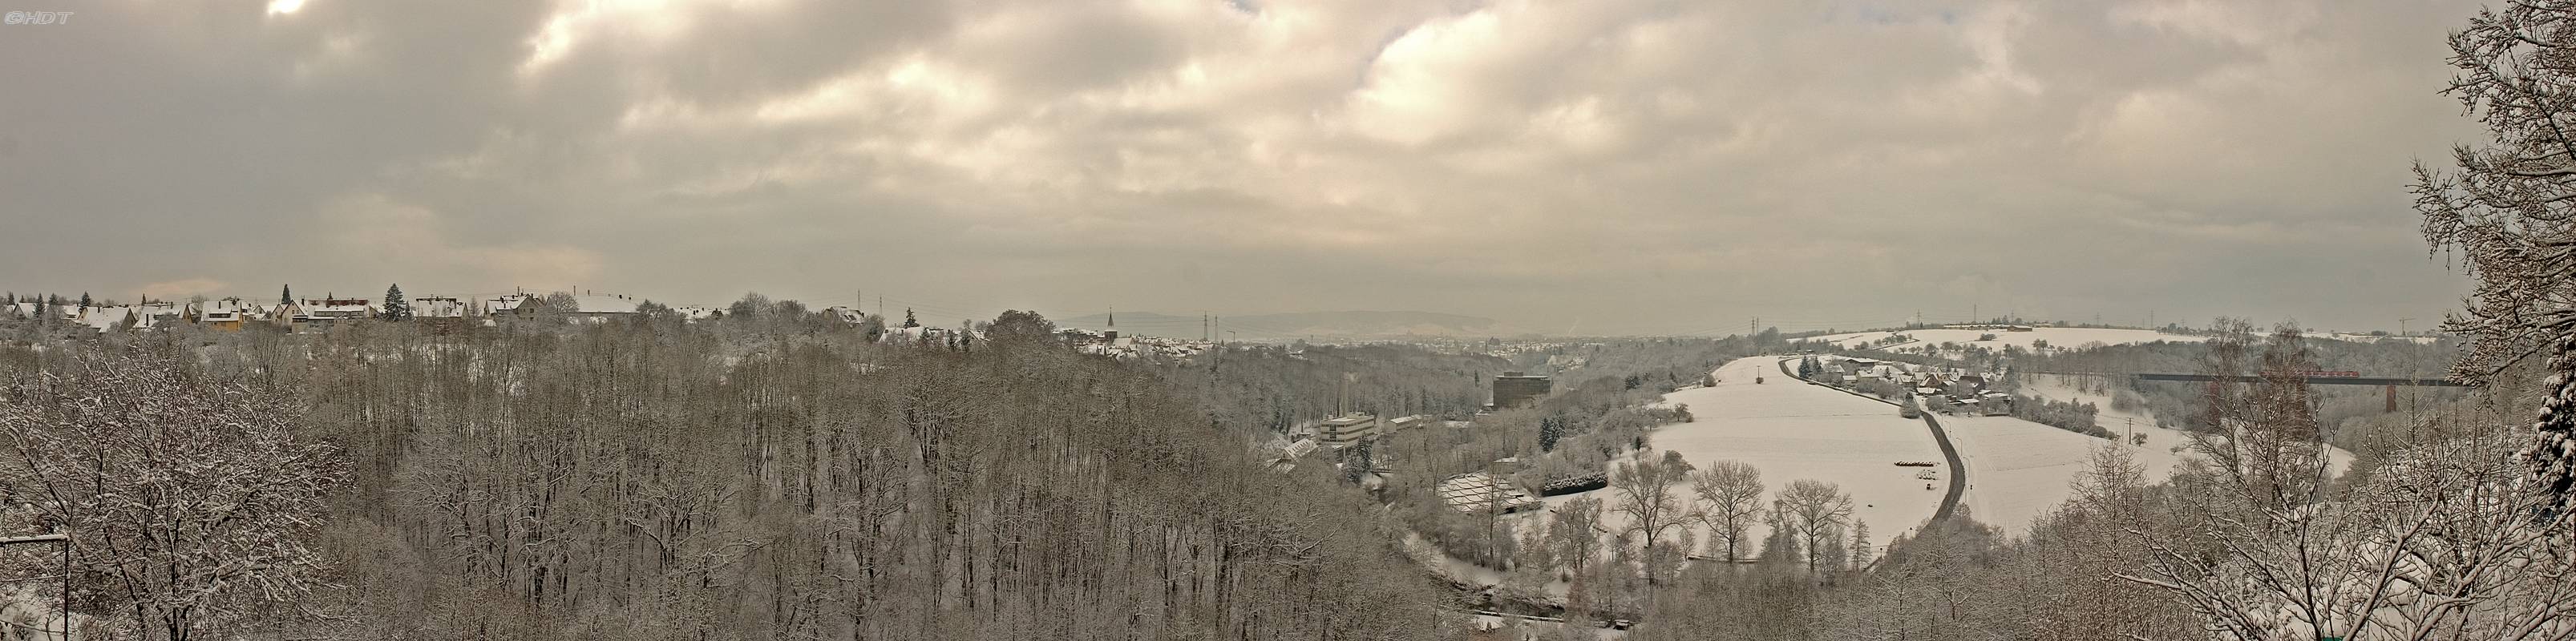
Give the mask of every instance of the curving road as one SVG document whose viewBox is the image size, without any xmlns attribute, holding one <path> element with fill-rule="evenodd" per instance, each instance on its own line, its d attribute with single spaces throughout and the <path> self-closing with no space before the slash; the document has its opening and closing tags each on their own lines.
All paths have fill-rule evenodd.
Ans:
<svg viewBox="0 0 2576 641">
<path fill-rule="evenodd" d="M 1946 522 L 1963 498 L 1967 485 L 1968 469 L 1954 444 L 1936 418 L 1934 412 L 1926 410 L 1920 412 L 1922 419 L 1929 429 L 1951 472 L 1948 476 L 1948 486 L 1944 496 L 1930 520 L 1934 524 Z M 1892 405 L 1897 403 L 1845 389 L 1826 385 L 1798 377 L 1789 363 L 1804 357 L 1792 356 L 1781 359 L 1778 366 L 1782 373 L 1790 378 L 1809 384 Z M 1906 403 L 1916 402 L 1910 398 Z"/>
</svg>

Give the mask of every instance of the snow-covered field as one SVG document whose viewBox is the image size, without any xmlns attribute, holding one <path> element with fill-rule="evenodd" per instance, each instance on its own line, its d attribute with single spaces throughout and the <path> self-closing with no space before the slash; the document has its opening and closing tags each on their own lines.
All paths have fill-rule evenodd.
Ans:
<svg viewBox="0 0 2576 641">
<path fill-rule="evenodd" d="M 1971 486 L 1962 500 L 1977 520 L 2004 528 L 2007 533 L 2017 534 L 2072 495 L 2071 483 L 2083 470 L 2094 447 L 2128 447 L 2153 482 L 2167 477 L 2189 453 L 2189 433 L 2155 426 L 2155 420 L 2141 412 L 2115 410 L 2106 396 L 2081 392 L 2066 376 L 2036 375 L 2024 379 L 2021 393 L 2058 400 L 2094 403 L 2099 410 L 2097 424 L 2124 438 L 2131 430 L 2148 436 L 2145 446 L 2132 446 L 2009 417 L 1944 416 L 1940 419 L 1960 450 L 1968 469 Z M 2330 462 L 2338 473 L 2351 463 L 2351 453 L 2338 449 L 2329 449 Z"/>
<path fill-rule="evenodd" d="M 1901 334 L 1927 345 L 1936 345 L 1947 342 L 1998 349 L 2009 344 L 2030 350 L 2036 341 L 2046 340 L 2052 348 L 2076 348 L 2093 343 L 2112 345 L 2162 341 L 2185 342 L 2204 342 L 2204 337 L 2169 334 L 2152 330 L 2103 328 L 2074 328 L 2042 327 L 2026 332 L 2014 332 L 1998 330 L 1940 329 L 1859 332 L 1829 335 L 1810 339 L 1833 342 L 1850 349 L 1864 348 L 1871 342 L 1885 339 L 1892 334 Z M 1991 334 L 1997 338 L 1992 341 L 1980 341 L 1980 336 Z"/>
<path fill-rule="evenodd" d="M 2419 344 L 2430 344 L 2437 343 L 2441 338 L 2430 336 L 2394 336 L 2352 332 L 2330 332 L 2317 335 L 2322 337 L 2352 342 L 2370 343 L 2385 342 L 2409 342 Z"/>
<path fill-rule="evenodd" d="M 1634 453 L 1631 458 L 1660 457 L 1665 450 L 1676 451 L 1695 466 L 1730 459 L 1759 467 L 1767 490 L 1774 494 L 1795 479 L 1832 481 L 1853 497 L 1855 516 L 1870 525 L 1873 544 L 1882 547 L 1898 535 L 1910 532 L 1936 512 L 1950 473 L 1927 427 L 1919 420 L 1901 418 L 1893 406 L 1798 381 L 1780 372 L 1777 356 L 1737 359 L 1715 370 L 1716 386 L 1682 389 L 1664 396 L 1663 405 L 1687 404 L 1696 420 L 1653 429 L 1649 449 Z M 1516 533 L 1543 532 L 1550 514 L 1572 500 L 1589 496 L 1603 502 L 1604 539 L 1626 526 L 1629 520 L 1614 511 L 1616 493 L 1606 489 L 1544 498 L 1548 508 L 1507 516 Z M 1438 553 L 1416 539 L 1410 544 L 1418 559 L 1452 577 L 1479 583 L 1498 583 L 1504 574 Z M 1748 534 L 1749 556 L 1768 532 L 1757 523 Z M 1693 524 L 1698 553 L 1709 550 L 1706 528 Z M 1898 467 L 1897 461 L 1932 461 L 1936 467 Z M 1553 581 L 1547 588 L 1561 598 L 1566 586 Z M 1936 479 L 1917 479 L 1917 472 L 1933 469 Z M 1688 485 L 1676 489 L 1687 496 Z"/>
<path fill-rule="evenodd" d="M 1975 520 L 2000 527 L 2008 534 L 2021 534 L 2032 522 L 2072 497 L 2071 482 L 2086 469 L 2086 463 L 2095 448 L 2121 446 L 2112 441 L 2006 416 L 1941 416 L 1940 420 L 1969 469 L 1969 486 L 1961 501 Z M 2160 478 L 2172 464 L 2172 453 L 2135 448 L 2140 458 Z"/>
<path fill-rule="evenodd" d="M 1745 462 L 1761 469 L 1766 487 L 1775 492 L 1797 478 L 1834 482 L 1853 496 L 1856 516 L 1871 525 L 1874 544 L 1882 545 L 1931 517 L 1939 503 L 1947 477 L 1929 481 L 1915 478 L 1925 468 L 1946 476 L 1947 469 L 1894 466 L 1895 461 L 1943 461 L 1926 427 L 1918 420 L 1900 418 L 1890 405 L 1799 382 L 1780 373 L 1776 357 L 1751 357 L 1730 362 L 1716 370 L 1717 386 L 1676 391 L 1666 396 L 1663 403 L 1688 405 L 1696 421 L 1657 427 L 1651 434 L 1649 455 L 1675 450 L 1696 466 L 1724 459 Z M 1607 490 L 1547 498 L 1551 508 L 1578 496 L 1591 495 L 1611 503 L 1614 494 Z M 1624 523 L 1617 515 L 1604 515 L 1614 529 Z M 1757 527 L 1752 539 L 1758 541 L 1764 533 Z"/>
<path fill-rule="evenodd" d="M 1854 497 L 1855 515 L 1871 525 L 1873 543 L 1880 546 L 1920 525 L 1936 511 L 1950 472 L 1922 421 L 1900 417 L 1890 405 L 1795 380 L 1779 371 L 1777 357 L 1753 357 L 1733 361 L 1715 370 L 1716 386 L 1681 389 L 1665 396 L 1663 405 L 1688 405 L 1696 421 L 1659 427 L 1651 432 L 1651 447 L 1635 457 L 1660 456 L 1664 450 L 1676 451 L 1696 466 L 1720 460 L 1743 461 L 1761 469 L 1766 487 L 1775 492 L 1796 478 L 1834 482 Z M 1970 487 L 1961 500 L 1976 519 L 2017 535 L 2073 495 L 2072 484 L 2096 447 L 2129 447 L 2154 480 L 2166 477 L 2185 455 L 2186 432 L 2156 427 L 2148 416 L 2112 410 L 2106 398 L 2081 392 L 2058 376 L 2033 376 L 2021 393 L 2096 404 L 2103 411 L 2098 423 L 2118 434 L 2131 427 L 2123 419 L 2136 418 L 2135 431 L 2149 435 L 2145 446 L 2133 446 L 2009 417 L 1947 416 L 1940 418 L 1967 464 Z M 1606 489 L 1543 499 L 1550 509 L 1510 516 L 1518 533 L 1544 529 L 1549 511 L 1588 495 L 1605 502 L 1604 527 L 1616 532 L 1627 520 L 1609 509 L 1616 494 Z M 1498 581 L 1501 573 L 1481 568 L 1450 568 L 1470 579 Z M 1894 466 L 1897 461 L 1933 461 L 1932 468 Z M 2349 452 L 2334 451 L 2337 470 L 2350 462 Z M 1706 551 L 1707 532 L 1695 527 L 1695 534 Z M 1758 524 L 1749 537 L 1758 542 L 1766 532 Z M 1918 479 L 1918 471 L 1933 470 L 1936 479 Z"/>
<path fill-rule="evenodd" d="M 1688 405 L 1697 420 L 1654 429 L 1650 448 L 1635 457 L 1660 456 L 1664 450 L 1677 451 L 1696 466 L 1720 460 L 1740 460 L 1762 469 L 1765 486 L 1774 492 L 1796 478 L 1833 481 L 1853 496 L 1857 517 L 1871 524 L 1873 544 L 1880 546 L 1920 525 L 1937 510 L 1949 471 L 1927 428 L 1918 420 L 1900 418 L 1888 404 L 1801 382 L 1780 372 L 1777 357 L 1750 357 L 1717 368 L 1715 387 L 1681 389 L 1665 396 L 1664 405 Z M 2115 411 L 2104 396 L 2082 392 L 2066 377 L 2042 375 L 2026 378 L 2021 393 L 2054 399 L 2093 403 L 2100 408 L 2098 423 L 2118 435 L 2132 429 L 2149 437 L 2143 446 L 2093 437 L 2011 417 L 1945 416 L 1940 419 L 1961 453 L 1970 485 L 1961 501 L 1973 517 L 2015 536 L 2072 496 L 2072 485 L 2096 447 L 2128 447 L 2154 481 L 2166 477 L 2188 454 L 2188 433 L 2159 427 L 2143 413 Z M 1585 495 L 1605 502 L 1604 526 L 1613 532 L 1624 526 L 1626 518 L 1608 510 L 1616 495 L 1608 489 L 1543 499 L 1551 510 Z M 1518 532 L 1544 529 L 1548 510 L 1509 516 Z M 1501 573 L 1450 559 L 1452 573 L 1498 582 Z M 2352 455 L 2339 449 L 2329 452 L 2338 471 L 2349 465 Z M 1932 468 L 1894 466 L 1897 461 L 1934 461 Z M 1707 549 L 1707 532 L 1694 527 L 1702 551 Z M 1757 524 L 1749 540 L 1759 541 L 1767 532 Z M 1915 477 L 1926 468 L 1936 473 L 1932 481 Z"/>
</svg>

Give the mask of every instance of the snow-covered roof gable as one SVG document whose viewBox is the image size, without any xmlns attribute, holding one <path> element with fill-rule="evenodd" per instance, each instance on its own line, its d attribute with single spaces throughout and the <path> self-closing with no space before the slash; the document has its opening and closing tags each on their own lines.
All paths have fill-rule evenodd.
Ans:
<svg viewBox="0 0 2576 641">
<path fill-rule="evenodd" d="M 1297 458 L 1305 456 L 1315 451 L 1319 446 L 1318 442 L 1310 438 L 1305 438 L 1292 442 L 1281 452 L 1285 458 Z"/>
<path fill-rule="evenodd" d="M 185 317 L 185 307 L 177 303 L 160 302 L 162 303 L 150 303 L 134 306 L 130 313 L 137 316 L 136 327 L 147 329 L 156 327 L 162 324 L 182 321 Z"/>
<path fill-rule="evenodd" d="M 495 315 L 516 312 L 524 305 L 537 301 L 535 296 L 523 294 L 507 294 L 485 299 L 483 305 L 486 315 Z"/>
<path fill-rule="evenodd" d="M 299 304 L 299 316 L 314 318 L 359 318 L 373 316 L 376 311 L 369 298 L 327 298 L 325 299 L 307 299 Z"/>
<path fill-rule="evenodd" d="M 61 320 L 77 320 L 81 318 L 82 310 L 75 305 L 60 305 L 53 308 L 53 313 Z M 31 301 L 23 301 L 17 304 L 21 317 L 34 318 L 41 303 Z"/>
<path fill-rule="evenodd" d="M 82 311 L 79 321 L 84 325 L 101 331 L 121 327 L 128 317 L 134 315 L 135 309 L 129 306 L 99 307 L 93 306 Z"/>
<path fill-rule="evenodd" d="M 239 320 L 247 311 L 244 304 L 236 300 L 212 300 L 192 304 L 196 314 L 201 320 L 214 321 L 224 321 Z"/>
<path fill-rule="evenodd" d="M 463 302 L 455 298 L 443 297 L 422 297 L 414 299 L 410 311 L 415 318 L 463 318 L 466 314 L 466 308 Z"/>
</svg>

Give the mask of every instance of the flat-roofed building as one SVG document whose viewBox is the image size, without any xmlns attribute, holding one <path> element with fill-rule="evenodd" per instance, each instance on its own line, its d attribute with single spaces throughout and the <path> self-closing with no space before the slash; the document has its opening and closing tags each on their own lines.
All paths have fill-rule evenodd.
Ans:
<svg viewBox="0 0 2576 641">
<path fill-rule="evenodd" d="M 1507 371 L 1492 379 L 1492 407 L 1499 409 L 1530 406 L 1552 392 L 1552 377 L 1543 375 L 1530 375 L 1515 371 Z"/>
<path fill-rule="evenodd" d="M 1375 437 L 1379 427 L 1379 419 L 1373 415 L 1362 413 L 1352 413 L 1323 421 L 1317 427 L 1317 440 L 1325 445 L 1337 448 L 1348 446 Z"/>
</svg>

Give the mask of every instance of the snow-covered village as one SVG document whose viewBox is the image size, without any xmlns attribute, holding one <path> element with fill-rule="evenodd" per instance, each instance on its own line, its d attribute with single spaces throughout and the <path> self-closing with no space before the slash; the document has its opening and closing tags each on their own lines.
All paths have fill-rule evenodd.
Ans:
<svg viewBox="0 0 2576 641">
<path fill-rule="evenodd" d="M 468 298 L 440 295 L 408 297 L 394 284 L 382 298 L 324 296 L 310 299 L 294 298 L 289 284 L 276 303 L 250 302 L 235 296 L 212 300 L 199 295 L 183 302 L 154 301 L 148 294 L 129 304 L 82 295 L 76 299 L 55 295 L 20 301 L 14 292 L 0 298 L 0 314 L 19 319 L 47 319 L 74 334 L 145 331 L 184 331 L 309 333 L 328 332 L 332 327 L 362 323 L 410 324 L 437 336 L 511 323 L 541 321 L 556 324 L 650 323 L 660 321 L 695 323 L 720 319 L 729 311 L 753 316 L 771 310 L 750 304 L 721 308 L 685 305 L 673 306 L 627 295 L 559 292 L 539 294 L 521 292 Z M 970 323 L 955 327 L 925 326 L 909 309 L 896 321 L 849 306 L 832 306 L 811 314 L 816 322 L 862 328 L 873 341 L 897 344 L 939 345 L 951 349 L 970 349 L 973 342 L 986 338 Z M 1112 312 L 1103 330 L 1060 329 L 1061 338 L 1088 354 L 1126 358 L 1146 356 L 1184 358 L 1207 351 L 1215 344 L 1209 340 L 1119 334 Z"/>
<path fill-rule="evenodd" d="M 148 3 L 102 0 L 0 8 L 0 258 L 0 641 L 776 640 L 1701 641 L 2576 641 L 2576 133 L 2576 0 L 1646 1 L 660 1 Z"/>
</svg>

